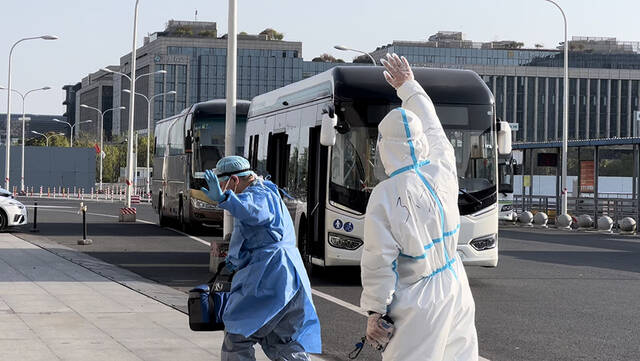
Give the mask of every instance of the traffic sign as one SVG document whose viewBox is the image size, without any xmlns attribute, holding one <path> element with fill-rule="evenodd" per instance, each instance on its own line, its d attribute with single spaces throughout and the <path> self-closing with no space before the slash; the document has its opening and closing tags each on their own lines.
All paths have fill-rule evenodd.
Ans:
<svg viewBox="0 0 640 361">
<path fill-rule="evenodd" d="M 518 131 L 519 129 L 519 123 L 509 123 L 510 127 L 512 131 Z"/>
</svg>

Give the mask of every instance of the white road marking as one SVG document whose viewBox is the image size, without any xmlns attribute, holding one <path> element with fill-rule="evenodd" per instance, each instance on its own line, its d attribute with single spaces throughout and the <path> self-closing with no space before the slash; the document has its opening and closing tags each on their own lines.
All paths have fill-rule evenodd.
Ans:
<svg viewBox="0 0 640 361">
<path fill-rule="evenodd" d="M 335 297 L 320 291 L 312 288 L 312 294 L 334 303 L 338 305 L 348 309 L 364 316 L 367 316 L 367 313 L 365 312 L 359 307 Z"/>
<path fill-rule="evenodd" d="M 174 229 L 170 227 L 167 227 L 167 229 L 171 230 L 177 233 L 187 237 L 193 240 L 208 246 L 210 247 L 211 245 L 211 243 L 204 240 L 198 237 L 193 236 L 181 231 Z"/>
</svg>

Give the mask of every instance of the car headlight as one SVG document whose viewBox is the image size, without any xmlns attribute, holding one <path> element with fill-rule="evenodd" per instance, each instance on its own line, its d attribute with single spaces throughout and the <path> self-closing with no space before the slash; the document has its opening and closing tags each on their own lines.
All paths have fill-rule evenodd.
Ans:
<svg viewBox="0 0 640 361">
<path fill-rule="evenodd" d="M 9 202 L 9 204 L 18 208 L 19 209 L 23 209 L 24 207 L 21 203 L 15 202 Z"/>
<path fill-rule="evenodd" d="M 328 237 L 328 241 L 331 246 L 338 248 L 350 250 L 355 250 L 363 245 L 363 241 L 357 238 L 349 237 L 333 233 L 329 233 Z"/>
<path fill-rule="evenodd" d="M 513 205 L 511 204 L 506 204 L 501 207 L 501 210 L 502 212 L 509 211 L 513 210 Z"/>
<path fill-rule="evenodd" d="M 193 206 L 193 207 L 197 208 L 206 209 L 220 209 L 216 205 L 199 200 L 195 198 L 191 198 L 191 202 Z"/>
<path fill-rule="evenodd" d="M 475 250 L 480 251 L 491 249 L 496 247 L 497 241 L 497 236 L 496 234 L 492 234 L 490 235 L 481 237 L 473 239 L 470 243 L 470 244 Z"/>
</svg>

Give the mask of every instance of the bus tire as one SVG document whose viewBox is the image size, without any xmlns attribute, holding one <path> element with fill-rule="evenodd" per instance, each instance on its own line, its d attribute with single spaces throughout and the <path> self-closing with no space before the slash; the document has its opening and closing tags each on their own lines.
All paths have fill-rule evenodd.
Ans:
<svg viewBox="0 0 640 361">
<path fill-rule="evenodd" d="M 163 209 L 162 194 L 161 192 L 158 196 L 158 222 L 159 226 L 163 227 L 167 226 L 167 218 L 164 214 Z"/>
<path fill-rule="evenodd" d="M 307 233 L 307 225 L 306 218 L 303 216 L 300 220 L 299 228 L 298 233 L 298 248 L 301 255 L 302 261 L 308 276 L 311 277 L 313 272 L 314 266 L 311 259 L 310 245 L 309 245 Z"/>
</svg>

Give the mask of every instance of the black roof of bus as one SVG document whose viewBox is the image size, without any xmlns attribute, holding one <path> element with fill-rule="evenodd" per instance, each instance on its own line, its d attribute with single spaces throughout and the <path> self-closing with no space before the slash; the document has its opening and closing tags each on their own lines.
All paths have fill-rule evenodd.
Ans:
<svg viewBox="0 0 640 361">
<path fill-rule="evenodd" d="M 225 114 L 226 110 L 226 99 L 215 99 L 207 101 L 194 104 L 192 112 L 193 111 L 196 116 L 203 115 L 218 115 Z M 248 112 L 250 104 L 250 101 L 238 99 L 236 103 L 236 116 L 246 116 Z"/>
<path fill-rule="evenodd" d="M 419 82 L 434 102 L 442 104 L 464 104 L 487 105 L 493 104 L 493 97 L 489 89 L 477 73 L 467 70 L 413 67 L 414 78 Z M 396 92 L 386 81 L 383 75 L 384 68 L 380 66 L 338 66 L 331 69 L 334 81 L 334 93 L 336 100 L 369 99 L 387 100 L 393 102 L 398 102 Z"/>
</svg>

